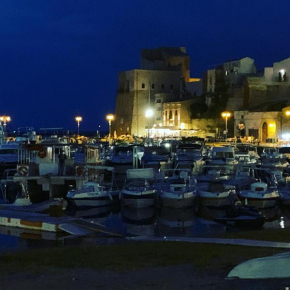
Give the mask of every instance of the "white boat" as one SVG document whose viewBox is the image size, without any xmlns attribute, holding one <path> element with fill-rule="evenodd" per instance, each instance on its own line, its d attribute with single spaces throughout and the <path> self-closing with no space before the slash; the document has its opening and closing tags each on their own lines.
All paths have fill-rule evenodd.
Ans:
<svg viewBox="0 0 290 290">
<path fill-rule="evenodd" d="M 106 164 L 110 166 L 121 165 L 129 165 L 133 164 L 134 155 L 133 153 L 134 147 L 132 146 L 116 146 L 113 150 L 112 154 L 108 160 L 107 159 Z"/>
<path fill-rule="evenodd" d="M 127 169 L 126 173 L 127 177 L 125 183 L 125 185 L 121 192 L 122 205 L 124 206 L 140 208 L 154 206 L 156 201 L 157 192 L 154 186 L 153 187 L 154 181 L 154 172 L 153 168 L 143 168 L 139 169 Z"/>
<path fill-rule="evenodd" d="M 228 146 L 223 146 L 217 147 L 219 146 L 213 146 L 209 151 L 209 155 L 207 159 L 206 160 L 206 164 L 217 165 L 222 165 L 235 166 L 239 163 L 238 162 L 235 158 L 235 152 L 234 147 Z"/>
<path fill-rule="evenodd" d="M 162 206 L 174 208 L 182 208 L 194 206 L 194 203 L 197 197 L 197 194 L 195 186 L 196 182 L 195 178 L 191 175 L 191 171 L 183 169 L 169 170 L 164 171 L 165 178 L 164 183 L 161 187 L 161 189 L 158 194 L 158 198 Z"/>
<path fill-rule="evenodd" d="M 287 161 L 287 156 L 279 152 L 277 148 L 265 148 L 262 153 L 261 156 L 261 166 L 265 168 L 269 168 L 272 169 L 276 168 L 281 169 L 285 169 L 289 164 Z"/>
<path fill-rule="evenodd" d="M 224 184 L 223 182 L 207 182 L 205 183 L 198 183 L 197 186 L 197 191 L 202 205 L 208 207 L 221 207 L 230 205 L 229 195 L 233 193 L 235 193 L 235 187 L 231 185 Z"/>
<path fill-rule="evenodd" d="M 119 190 L 115 190 L 106 188 L 105 186 L 101 186 L 100 184 L 95 182 L 89 181 L 90 182 L 85 182 L 82 188 L 78 190 L 69 190 L 66 197 L 69 202 L 78 207 L 91 207 L 106 206 L 112 204 L 117 201 L 118 201 L 119 197 Z"/>
<path fill-rule="evenodd" d="M 87 173 L 88 181 L 84 183 L 83 187 L 77 190 L 73 189 L 68 191 L 67 196 L 66 196 L 69 202 L 78 207 L 92 207 L 105 206 L 113 204 L 119 200 L 120 190 L 114 185 L 115 179 L 115 171 L 113 167 L 105 166 L 89 166 L 89 165 L 84 168 Z"/>
<path fill-rule="evenodd" d="M 184 168 L 193 169 L 194 167 L 198 167 L 198 169 L 202 163 L 203 165 L 203 157 L 202 153 L 203 147 L 201 144 L 192 143 L 194 144 L 180 144 L 178 147 L 175 159 L 175 167 L 178 168 Z"/>
<path fill-rule="evenodd" d="M 276 205 L 277 201 L 280 197 L 280 195 L 277 189 L 276 188 L 268 187 L 267 183 L 263 182 L 255 182 L 251 184 L 251 188 L 248 190 L 242 190 L 238 193 L 239 197 L 244 203 L 245 204 L 250 206 L 254 206 L 258 208 L 264 208 L 271 207 Z"/>
</svg>

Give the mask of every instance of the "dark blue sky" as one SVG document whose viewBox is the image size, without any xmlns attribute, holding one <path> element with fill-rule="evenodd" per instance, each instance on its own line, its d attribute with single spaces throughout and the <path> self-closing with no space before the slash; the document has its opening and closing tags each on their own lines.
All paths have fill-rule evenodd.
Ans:
<svg viewBox="0 0 290 290">
<path fill-rule="evenodd" d="M 81 130 L 97 130 L 100 124 L 102 130 L 108 130 L 105 114 L 114 112 L 118 72 L 140 67 L 140 54 L 142 48 L 156 48 L 160 46 L 185 46 L 191 58 L 191 77 L 198 77 L 211 66 L 227 60 L 248 56 L 254 58 L 257 66 L 261 70 L 266 66 L 270 66 L 275 62 L 290 57 L 289 19 L 290 11 L 290 0 L 275 1 L 263 0 L 182 0 L 178 1 L 164 0 L 105 0 L 1 0 L 0 5 L 0 33 L 1 37 L 0 54 L 1 61 L 0 70 L 0 114 L 7 114 L 13 118 L 9 128 L 16 128 L 20 126 L 33 126 L 37 129 L 41 127 L 63 127 L 76 130 L 74 118 L 78 114 L 82 116 Z"/>
</svg>

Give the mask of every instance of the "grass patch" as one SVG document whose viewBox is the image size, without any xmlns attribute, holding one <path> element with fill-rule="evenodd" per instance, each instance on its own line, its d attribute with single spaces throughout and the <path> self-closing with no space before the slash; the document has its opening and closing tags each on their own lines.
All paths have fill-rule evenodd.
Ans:
<svg viewBox="0 0 290 290">
<path fill-rule="evenodd" d="M 84 246 L 47 249 L 38 249 L 8 253 L 0 255 L 0 271 L 17 271 L 27 269 L 36 271 L 47 268 L 90 268 L 98 270 L 107 270 L 126 271 L 140 269 L 145 267 L 164 266 L 183 264 L 191 264 L 197 267 L 201 270 L 213 270 L 219 268 L 232 267 L 246 260 L 254 258 L 272 255 L 284 251 L 277 249 L 235 246 L 231 245 L 202 244 L 179 242 L 137 242 L 133 243 L 99 246 Z"/>
<path fill-rule="evenodd" d="M 235 233 L 231 232 L 223 234 L 220 238 L 239 239 L 259 240 L 268 241 L 281 242 L 290 243 L 290 228 L 287 228 L 283 229 L 266 229 L 256 230 L 258 229 L 252 230 L 235 232 Z"/>
</svg>

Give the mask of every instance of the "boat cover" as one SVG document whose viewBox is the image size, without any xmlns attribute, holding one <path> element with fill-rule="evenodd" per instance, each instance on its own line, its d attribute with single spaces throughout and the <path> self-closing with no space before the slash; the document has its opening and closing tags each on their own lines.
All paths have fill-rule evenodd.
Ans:
<svg viewBox="0 0 290 290">
<path fill-rule="evenodd" d="M 152 168 L 143 168 L 139 169 L 127 169 L 126 174 L 127 172 L 127 178 L 130 179 L 139 178 L 146 179 L 150 179 L 154 178 L 154 169 Z"/>
</svg>

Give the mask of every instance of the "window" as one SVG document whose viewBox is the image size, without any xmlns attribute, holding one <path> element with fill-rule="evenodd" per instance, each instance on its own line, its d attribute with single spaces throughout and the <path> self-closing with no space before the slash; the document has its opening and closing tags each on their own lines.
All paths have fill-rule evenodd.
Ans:
<svg viewBox="0 0 290 290">
<path fill-rule="evenodd" d="M 144 89 L 145 88 L 145 84 L 143 82 L 142 84 L 142 88 Z"/>
<path fill-rule="evenodd" d="M 161 89 L 164 89 L 165 88 L 164 84 L 161 84 Z"/>
<path fill-rule="evenodd" d="M 172 111 L 170 109 L 169 114 L 169 119 L 172 119 Z"/>
<path fill-rule="evenodd" d="M 124 119 L 122 118 L 120 118 L 120 124 L 123 124 L 124 123 Z"/>
<path fill-rule="evenodd" d="M 176 109 L 175 111 L 175 116 L 179 115 L 178 114 L 178 111 Z"/>
<path fill-rule="evenodd" d="M 171 89 L 173 89 L 173 85 L 171 83 L 170 88 Z"/>
<path fill-rule="evenodd" d="M 155 84 L 152 84 L 151 87 L 153 89 L 155 89 Z"/>
<path fill-rule="evenodd" d="M 159 107 L 158 106 L 157 111 L 162 111 L 162 109 L 163 108 Z"/>
<path fill-rule="evenodd" d="M 156 99 L 156 103 L 161 103 L 161 99 Z"/>
</svg>

